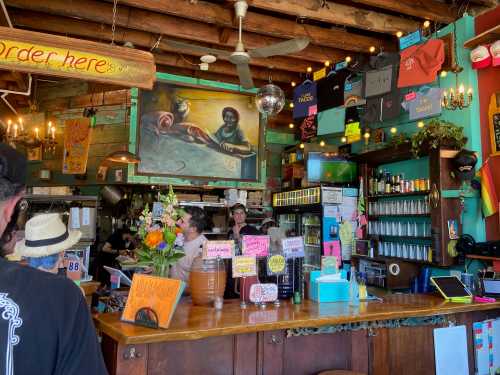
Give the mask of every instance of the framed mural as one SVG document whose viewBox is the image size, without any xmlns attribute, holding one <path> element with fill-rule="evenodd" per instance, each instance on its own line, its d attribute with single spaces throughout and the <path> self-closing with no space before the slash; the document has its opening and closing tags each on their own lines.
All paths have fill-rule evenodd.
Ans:
<svg viewBox="0 0 500 375">
<path fill-rule="evenodd" d="M 202 87 L 171 80 L 163 80 L 159 77 L 152 91 L 140 90 L 137 100 L 136 127 L 136 153 L 142 160 L 135 168 L 134 176 L 162 176 L 192 179 L 247 181 L 259 181 L 259 151 L 261 135 L 260 115 L 254 103 L 254 94 L 214 87 Z"/>
</svg>

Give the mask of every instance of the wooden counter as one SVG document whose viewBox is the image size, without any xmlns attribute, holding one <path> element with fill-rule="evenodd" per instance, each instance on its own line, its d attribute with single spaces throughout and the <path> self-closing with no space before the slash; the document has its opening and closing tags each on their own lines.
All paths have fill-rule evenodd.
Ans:
<svg viewBox="0 0 500 375">
<path fill-rule="evenodd" d="M 174 315 L 169 329 L 151 329 L 121 322 L 119 314 L 104 314 L 96 317 L 96 323 L 103 336 L 103 351 L 110 374 L 155 374 L 166 373 L 185 374 L 311 374 L 328 369 L 356 370 L 368 374 L 434 374 L 433 328 L 440 327 L 435 325 L 338 332 L 334 333 L 288 337 L 285 330 L 290 328 L 315 327 L 355 322 L 361 322 L 441 315 L 445 315 L 451 320 L 468 326 L 469 343 L 472 348 L 472 322 L 500 316 L 500 302 L 489 304 L 460 304 L 448 302 L 439 297 L 423 295 L 390 295 L 382 301 L 361 302 L 359 307 L 352 307 L 347 303 L 328 303 L 318 304 L 308 300 L 299 306 L 285 302 L 279 307 L 269 306 L 263 309 L 252 306 L 242 311 L 238 301 L 225 301 L 223 311 L 217 311 L 212 308 L 193 306 L 189 300 L 181 301 Z M 472 375 L 474 368 L 473 350 L 469 348 L 469 365 Z M 408 363 L 414 364 L 409 368 Z"/>
</svg>

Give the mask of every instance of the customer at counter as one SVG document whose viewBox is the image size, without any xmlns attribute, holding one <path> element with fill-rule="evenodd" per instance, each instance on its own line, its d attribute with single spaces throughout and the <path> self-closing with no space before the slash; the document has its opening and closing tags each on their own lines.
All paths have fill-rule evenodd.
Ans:
<svg viewBox="0 0 500 375">
<path fill-rule="evenodd" d="M 58 375 L 85 374 L 103 374 L 107 373 L 88 308 L 84 298 L 78 287 L 69 279 L 31 268 L 0 258 L 0 292 L 6 322 L 0 327 L 0 336 L 5 339 L 0 341 L 0 367 L 5 374 L 54 374 Z M 0 249 L 6 242 L 6 235 L 11 238 L 12 234 L 5 230 L 11 221 L 16 220 L 15 209 L 24 192 L 27 166 L 25 157 L 4 143 L 0 144 Z M 57 239 L 47 237 L 48 233 L 40 233 L 40 237 L 34 241 L 53 242 Z"/>
<path fill-rule="evenodd" d="M 178 220 L 177 224 L 181 229 L 184 236 L 184 241 L 183 248 L 185 256 L 173 265 L 170 272 L 170 278 L 179 279 L 187 283 L 189 282 L 189 275 L 194 258 L 201 254 L 201 251 L 204 243 L 208 239 L 201 233 L 205 229 L 206 221 L 206 216 L 202 208 L 197 207 L 185 207 L 183 216 Z"/>
</svg>

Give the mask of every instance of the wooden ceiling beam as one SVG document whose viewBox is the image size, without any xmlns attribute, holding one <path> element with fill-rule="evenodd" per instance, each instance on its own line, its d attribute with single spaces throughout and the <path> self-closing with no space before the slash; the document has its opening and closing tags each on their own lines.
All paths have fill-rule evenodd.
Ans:
<svg viewBox="0 0 500 375">
<path fill-rule="evenodd" d="M 352 2 L 392 11 L 412 16 L 448 24 L 458 19 L 457 10 L 454 6 L 433 0 L 352 0 Z"/>
<path fill-rule="evenodd" d="M 182 18 L 128 7 L 118 7 L 115 25 L 131 29 L 145 31 L 159 35 L 170 37 L 187 39 L 192 41 L 210 43 L 234 48 L 238 39 L 237 31 L 231 30 L 227 43 L 221 44 L 217 27 L 206 23 L 187 20 Z M 41 12 L 86 20 L 110 25 L 112 21 L 112 4 L 89 0 L 73 1 L 69 3 L 65 0 L 46 0 L 42 1 L 22 0 L 6 0 L 7 6 L 21 9 Z M 310 45 L 302 51 L 288 56 L 306 60 L 319 62 L 325 60 L 338 61 L 345 58 L 347 52 L 337 49 Z M 246 47 L 252 49 L 283 41 L 283 39 L 250 33 L 245 33 L 244 42 Z"/>
<path fill-rule="evenodd" d="M 109 28 L 98 24 L 85 21 L 81 21 L 36 13 L 21 12 L 15 10 L 10 13 L 15 26 L 24 27 L 41 31 L 90 38 L 94 40 L 104 40 L 109 41 L 112 37 Z M 257 63 L 262 62 L 264 68 L 260 68 L 256 66 L 251 66 L 252 72 L 257 79 L 267 80 L 271 72 L 273 79 L 279 82 L 288 82 L 299 79 L 298 74 L 286 70 L 291 67 L 295 69 L 293 60 L 283 61 L 276 61 L 276 68 L 285 68 L 269 70 L 267 66 L 272 63 L 272 59 L 256 59 Z M 154 36 L 148 33 L 116 28 L 115 42 L 121 42 L 128 41 L 137 46 L 148 47 L 154 43 Z M 179 56 L 179 51 L 168 47 L 167 43 L 160 43 L 159 50 L 170 54 L 164 54 L 160 56 L 168 56 L 169 63 L 164 65 L 176 65 L 182 67 L 195 67 L 195 69 L 200 69 L 196 66 L 188 63 Z M 213 71 L 223 74 L 235 76 L 236 72 L 234 65 L 226 61 L 220 60 L 210 66 Z M 307 64 L 304 62 L 298 62 L 299 67 Z M 197 64 L 199 60 L 195 59 L 192 64 Z M 38 22 L 41 19 L 45 19 L 43 23 Z M 194 54 L 190 50 L 186 54 Z M 161 64 L 163 62 L 156 60 L 156 62 Z M 304 66 L 302 71 L 306 71 Z"/>
<path fill-rule="evenodd" d="M 326 1 L 324 7 L 321 7 L 321 1 L 315 0 L 251 0 L 249 5 L 252 7 L 280 13 L 284 13 L 298 17 L 303 17 L 324 22 L 383 33 L 394 34 L 398 31 L 407 32 L 415 31 L 419 27 L 419 23 L 415 21 L 370 10 L 362 9 L 342 4 Z"/>
<path fill-rule="evenodd" d="M 371 37 L 348 32 L 342 29 L 335 28 L 331 29 L 310 25 L 298 23 L 290 20 L 248 11 L 243 23 L 243 29 L 250 32 L 260 34 L 283 38 L 308 37 L 312 39 L 312 43 L 325 46 L 360 52 L 365 52 L 373 45 L 380 46 L 387 50 L 391 50 L 397 44 L 390 41 L 382 41 L 378 38 Z M 199 1 L 192 3 L 185 1 L 141 0 L 120 0 L 120 4 L 124 4 L 134 7 L 190 19 L 222 26 L 228 28 L 238 28 L 233 19 L 233 12 L 230 8 L 204 1 Z"/>
</svg>

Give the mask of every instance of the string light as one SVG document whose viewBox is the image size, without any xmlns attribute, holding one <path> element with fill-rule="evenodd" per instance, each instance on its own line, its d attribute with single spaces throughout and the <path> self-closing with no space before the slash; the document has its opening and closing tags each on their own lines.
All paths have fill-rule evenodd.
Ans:
<svg viewBox="0 0 500 375">
<path fill-rule="evenodd" d="M 299 145 L 300 149 L 304 149 L 305 145 L 302 143 Z"/>
<path fill-rule="evenodd" d="M 325 143 L 322 139 L 320 142 L 320 146 L 323 147 L 325 146 Z"/>
<path fill-rule="evenodd" d="M 424 28 L 428 28 L 430 26 L 430 22 L 431 21 L 428 20 L 424 21 L 423 26 Z"/>
<path fill-rule="evenodd" d="M 445 78 L 447 76 L 447 72 L 448 71 L 444 70 L 440 72 L 440 76 L 441 78 Z"/>
<path fill-rule="evenodd" d="M 400 38 L 403 36 L 403 32 L 401 31 L 397 31 L 396 35 L 399 39 Z"/>
<path fill-rule="evenodd" d="M 366 131 L 363 136 L 364 136 L 365 139 L 369 139 L 370 137 L 370 133 L 367 131 Z"/>
<path fill-rule="evenodd" d="M 348 55 L 345 59 L 346 64 L 347 63 L 350 63 L 352 60 L 353 59 L 349 56 Z"/>
<path fill-rule="evenodd" d="M 370 54 L 371 53 L 374 53 L 376 49 L 375 46 L 371 46 L 369 49 Z"/>
<path fill-rule="evenodd" d="M 342 144 L 343 143 L 346 143 L 347 141 L 347 139 L 344 135 L 341 139 Z"/>
<path fill-rule="evenodd" d="M 396 134 L 397 132 L 397 128 L 396 127 L 392 127 L 390 130 L 390 131 L 392 134 Z"/>
<path fill-rule="evenodd" d="M 308 67 L 307 68 L 307 73 L 311 73 L 312 71 L 312 67 L 310 66 Z"/>
<path fill-rule="evenodd" d="M 289 128 L 292 129 L 294 128 L 294 124 L 293 123 L 289 123 Z"/>
<path fill-rule="evenodd" d="M 292 81 L 291 84 L 292 87 L 295 87 L 296 86 L 296 82 L 294 81 Z"/>
<path fill-rule="evenodd" d="M 289 104 L 289 108 L 294 108 L 294 106 L 293 102 L 290 102 Z"/>
<path fill-rule="evenodd" d="M 328 60 L 327 59 L 324 63 L 325 67 L 329 67 L 330 65 L 330 61 Z"/>
<path fill-rule="evenodd" d="M 417 124 L 418 129 L 419 128 L 423 128 L 425 125 L 423 121 L 419 121 Z"/>
</svg>

